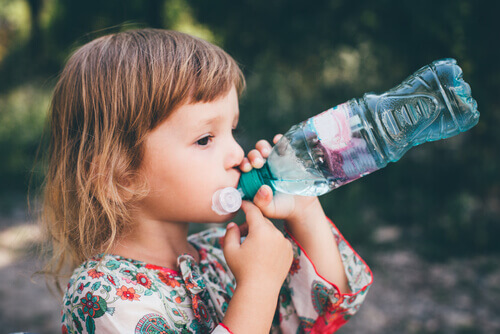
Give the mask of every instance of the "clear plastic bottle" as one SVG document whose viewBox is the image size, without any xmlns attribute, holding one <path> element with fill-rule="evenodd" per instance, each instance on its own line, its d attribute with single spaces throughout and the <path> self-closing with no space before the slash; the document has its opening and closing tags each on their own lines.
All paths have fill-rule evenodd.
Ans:
<svg viewBox="0 0 500 334">
<path fill-rule="evenodd" d="M 305 196 L 319 196 L 386 166 L 390 162 L 396 162 L 412 147 L 422 143 L 451 137 L 469 129 L 476 125 L 479 119 L 476 102 L 471 96 L 470 86 L 462 79 L 462 71 L 454 59 L 443 59 L 422 68 L 409 77 L 401 84 L 381 95 L 368 93 L 359 99 L 354 99 L 330 109 L 292 127 L 274 147 L 263 168 L 242 174 L 237 191 L 245 198 L 251 199 L 263 183 L 269 185 L 274 191 Z M 219 200 L 214 197 L 214 203 Z"/>
</svg>

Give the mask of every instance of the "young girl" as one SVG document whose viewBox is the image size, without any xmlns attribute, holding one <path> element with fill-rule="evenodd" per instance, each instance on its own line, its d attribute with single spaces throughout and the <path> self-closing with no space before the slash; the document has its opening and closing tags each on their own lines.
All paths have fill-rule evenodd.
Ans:
<svg viewBox="0 0 500 334">
<path fill-rule="evenodd" d="M 272 148 L 267 141 L 259 141 L 247 157 L 232 136 L 239 117 L 238 97 L 244 87 L 244 79 L 235 61 L 221 49 L 205 41 L 178 32 L 146 29 L 124 32 L 98 38 L 77 50 L 69 60 L 55 89 L 51 106 L 51 140 L 44 206 L 45 219 L 52 241 L 51 271 L 58 276 L 67 264 L 74 270 L 63 299 L 62 333 L 303 333 L 331 333 L 347 321 L 359 308 L 371 283 L 371 272 L 326 217 L 317 198 L 274 195 L 269 187 L 263 185 L 253 202 L 242 203 L 247 222 L 240 226 L 230 222 L 226 228 L 213 228 L 188 237 L 188 223 L 224 223 L 234 215 L 219 216 L 211 208 L 212 195 L 220 188 L 237 186 L 240 173 L 261 167 Z M 287 231 L 285 237 L 267 218 L 284 219 Z"/>
</svg>

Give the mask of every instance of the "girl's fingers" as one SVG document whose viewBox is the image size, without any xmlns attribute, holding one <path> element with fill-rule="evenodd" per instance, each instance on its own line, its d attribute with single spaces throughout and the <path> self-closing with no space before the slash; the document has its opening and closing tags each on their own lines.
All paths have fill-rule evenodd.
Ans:
<svg viewBox="0 0 500 334">
<path fill-rule="evenodd" d="M 272 150 L 272 146 L 268 141 L 264 140 L 259 140 L 255 146 L 256 148 L 250 151 L 247 156 L 242 161 L 239 167 L 241 171 L 245 172 L 249 172 L 253 167 L 258 169 L 264 167 L 265 161 L 269 156 Z M 277 143 L 282 136 L 283 135 L 279 134 L 274 137 L 273 142 Z"/>
<path fill-rule="evenodd" d="M 248 229 L 251 230 L 258 226 L 258 225 L 266 222 L 266 220 L 258 207 L 252 203 L 248 201 L 243 201 L 241 207 L 245 214 L 246 218 L 246 222 L 248 225 Z"/>
<path fill-rule="evenodd" d="M 254 198 L 254 202 L 256 206 L 260 208 L 265 214 L 270 208 L 273 198 L 273 192 L 271 188 L 267 185 L 262 185 Z"/>
<path fill-rule="evenodd" d="M 259 140 L 256 144 L 255 146 L 256 148 L 261 154 L 263 158 L 267 158 L 268 157 L 270 153 L 272 148 L 269 142 L 265 140 Z"/>
<path fill-rule="evenodd" d="M 230 253 L 238 249 L 240 245 L 240 241 L 241 237 L 240 235 L 240 231 L 238 227 L 235 223 L 232 222 L 226 226 L 226 233 L 224 239 L 223 246 L 223 250 L 225 253 L 230 252 Z"/>
<path fill-rule="evenodd" d="M 277 143 L 283 136 L 282 134 L 278 134 L 274 136 L 273 141 L 274 144 L 278 144 Z"/>
<path fill-rule="evenodd" d="M 249 172 L 252 168 L 252 166 L 248 158 L 246 156 L 242 161 L 239 167 L 242 172 Z"/>
<path fill-rule="evenodd" d="M 250 151 L 247 156 L 250 163 L 253 168 L 260 168 L 264 165 L 265 161 L 265 160 L 262 155 L 257 149 L 254 149 Z"/>
</svg>

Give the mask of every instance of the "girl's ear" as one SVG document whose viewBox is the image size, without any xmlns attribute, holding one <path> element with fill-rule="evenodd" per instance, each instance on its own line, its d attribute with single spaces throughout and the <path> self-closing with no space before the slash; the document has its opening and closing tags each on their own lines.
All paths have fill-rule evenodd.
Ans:
<svg viewBox="0 0 500 334">
<path fill-rule="evenodd" d="M 119 164 L 114 166 L 111 172 L 110 188 L 113 198 L 124 203 L 129 203 L 140 200 L 146 196 L 149 188 L 145 176 L 144 178 L 140 170 L 134 170 L 128 166 L 125 169 L 123 165 Z"/>
<path fill-rule="evenodd" d="M 120 205 L 124 205 L 142 199 L 147 193 L 148 186 L 145 179 L 137 168 L 132 167 L 125 156 L 118 154 L 112 154 L 106 158 L 103 154 L 97 157 L 92 165 L 94 172 L 90 173 L 94 179 L 93 183 L 98 196 L 108 202 Z"/>
</svg>

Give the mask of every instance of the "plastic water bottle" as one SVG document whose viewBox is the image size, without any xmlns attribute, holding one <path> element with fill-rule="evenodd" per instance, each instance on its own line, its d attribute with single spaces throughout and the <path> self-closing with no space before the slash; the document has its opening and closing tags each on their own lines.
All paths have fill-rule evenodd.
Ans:
<svg viewBox="0 0 500 334">
<path fill-rule="evenodd" d="M 226 214 L 238 210 L 241 203 L 241 197 L 251 200 L 262 185 L 267 184 L 275 191 L 291 194 L 307 196 L 319 196 L 384 167 L 390 162 L 396 162 L 411 148 L 422 143 L 447 138 L 468 130 L 478 123 L 479 117 L 476 101 L 471 97 L 470 86 L 462 79 L 462 71 L 454 59 L 443 59 L 435 62 L 418 70 L 399 85 L 379 96 L 369 92 L 359 99 L 354 99 L 330 109 L 292 127 L 274 147 L 264 167 L 241 175 L 238 190 L 227 188 L 216 193 L 213 198 L 214 210 L 220 214 Z"/>
</svg>

